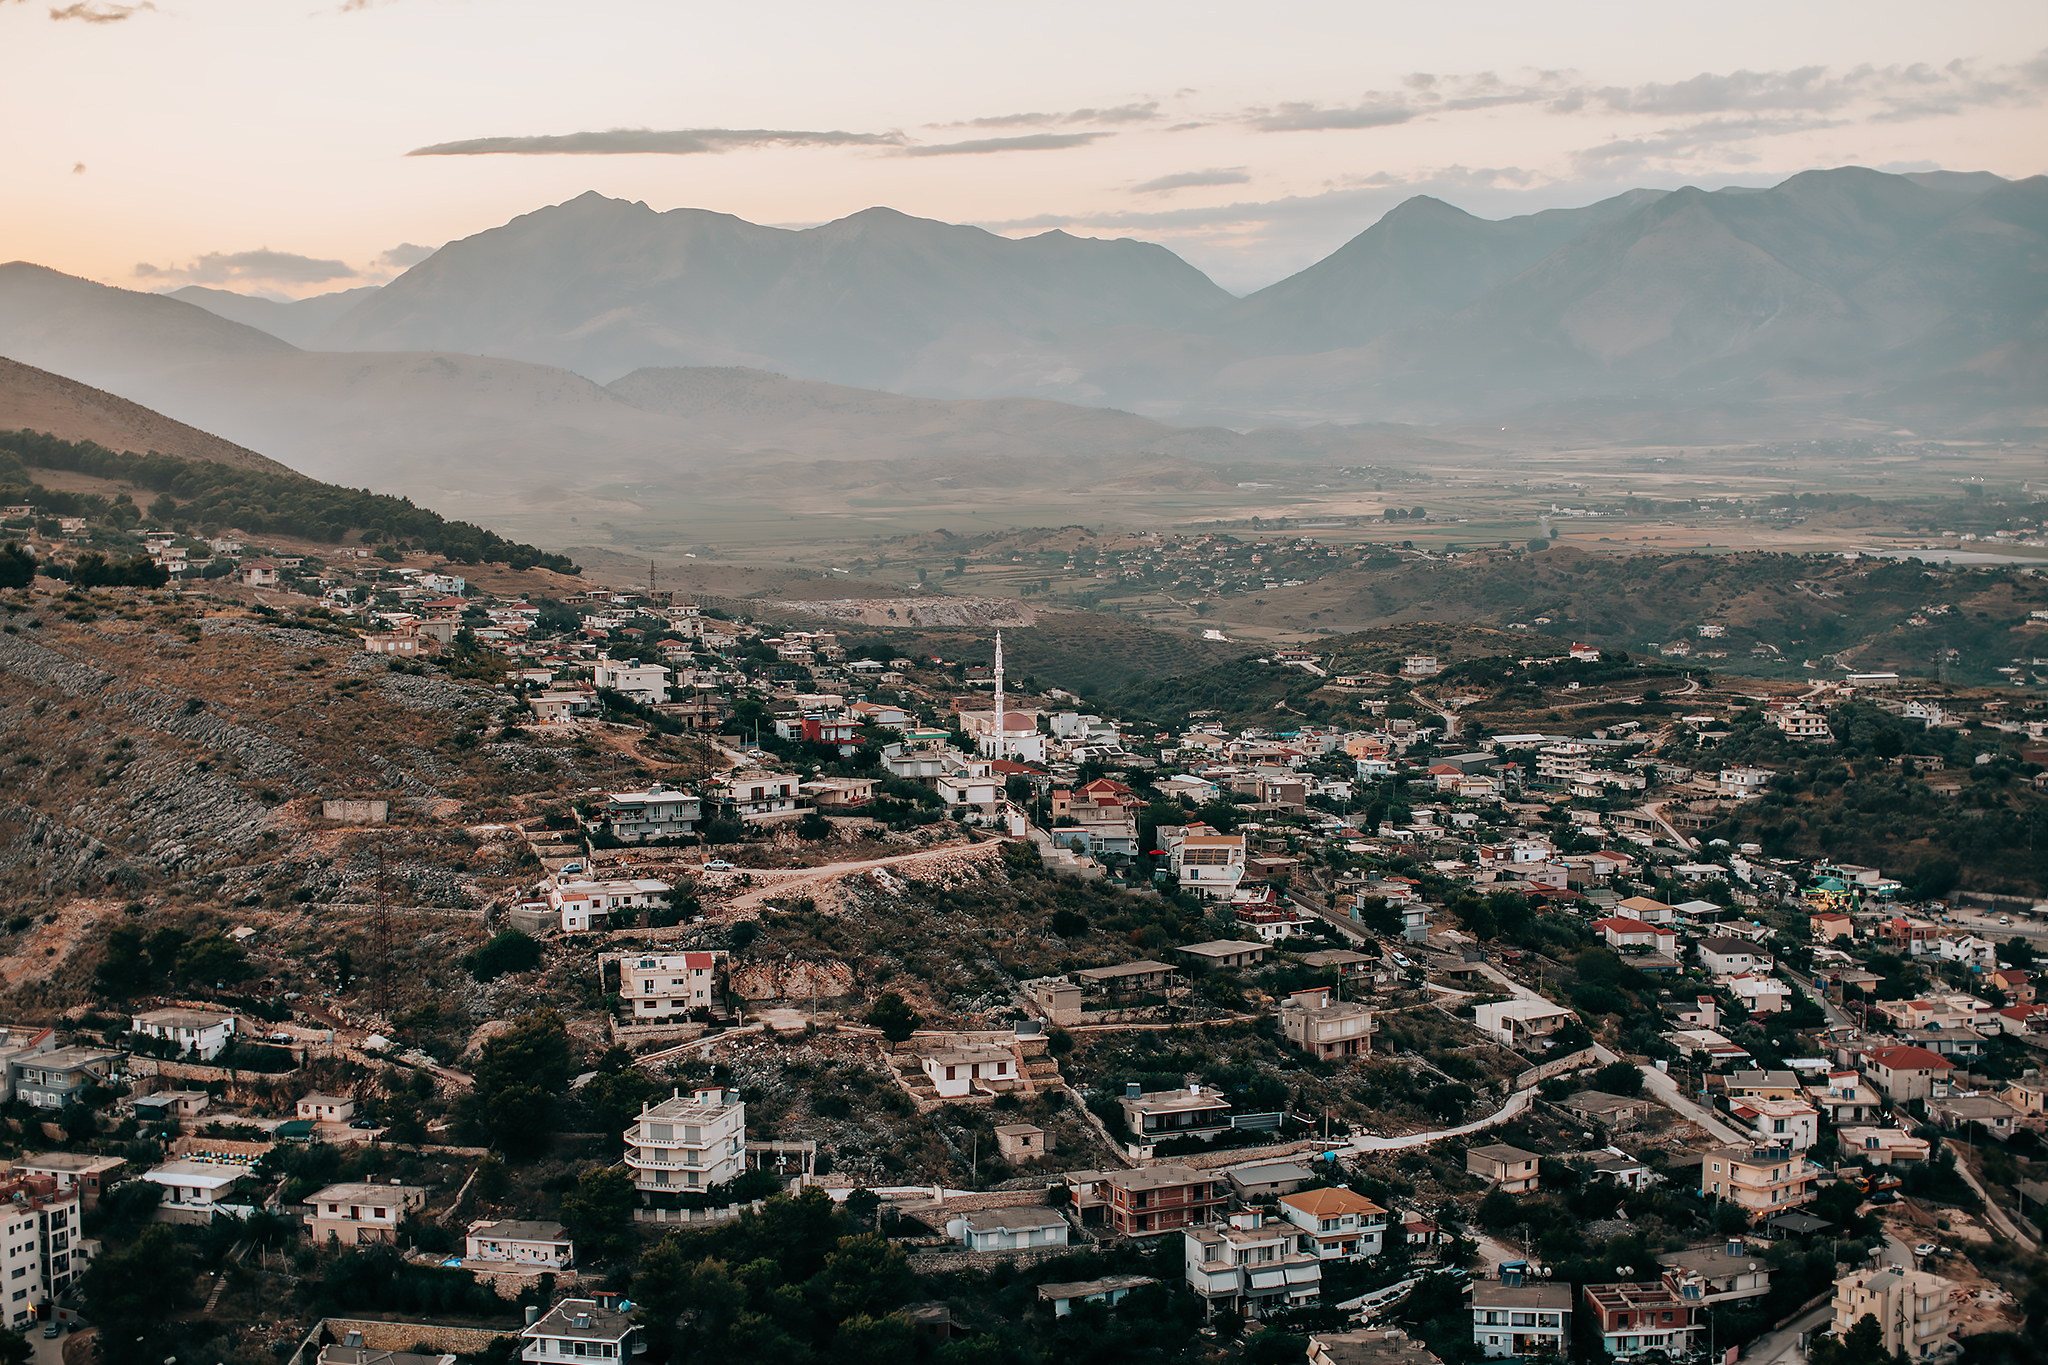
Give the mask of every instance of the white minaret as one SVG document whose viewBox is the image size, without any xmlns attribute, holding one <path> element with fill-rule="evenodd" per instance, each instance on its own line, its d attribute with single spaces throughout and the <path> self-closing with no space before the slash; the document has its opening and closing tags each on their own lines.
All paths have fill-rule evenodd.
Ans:
<svg viewBox="0 0 2048 1365">
<path fill-rule="evenodd" d="M 991 733 L 991 757 L 998 759 L 1006 758 L 1005 745 L 1006 732 L 1005 699 L 1005 686 L 1002 635 L 998 629 L 995 642 L 995 659 L 993 672 L 995 717 Z"/>
</svg>

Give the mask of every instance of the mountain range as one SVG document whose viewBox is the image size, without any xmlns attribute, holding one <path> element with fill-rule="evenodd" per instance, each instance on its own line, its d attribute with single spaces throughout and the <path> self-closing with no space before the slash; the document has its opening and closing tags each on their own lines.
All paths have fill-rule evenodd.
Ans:
<svg viewBox="0 0 2048 1365">
<path fill-rule="evenodd" d="M 286 304 L 193 286 L 162 296 L 108 288 L 24 263 L 0 267 L 0 354 L 131 399 L 318 476 L 445 495 L 486 486 L 614 482 L 693 469 L 717 473 L 735 453 L 805 460 L 1151 455 L 1214 461 L 1311 456 L 1370 462 L 1427 437 L 1370 423 L 1440 424 L 1626 403 L 1676 414 L 1662 427 L 1687 440 L 1685 412 L 1711 410 L 1720 428 L 1840 415 L 1943 434 L 2048 427 L 2048 179 L 1941 173 L 1895 175 L 1854 167 L 1803 173 L 1769 189 L 1634 191 L 1587 206 L 1490 222 L 1428 197 L 1409 199 L 1317 265 L 1240 299 L 1161 246 L 1050 233 L 1019 240 L 877 208 L 799 232 L 587 194 L 447 245 L 390 283 Z"/>
</svg>

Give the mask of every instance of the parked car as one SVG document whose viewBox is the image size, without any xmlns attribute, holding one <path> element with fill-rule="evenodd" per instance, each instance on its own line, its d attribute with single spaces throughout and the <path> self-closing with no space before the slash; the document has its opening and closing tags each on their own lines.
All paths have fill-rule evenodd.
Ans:
<svg viewBox="0 0 2048 1365">
<path fill-rule="evenodd" d="M 1939 1253 L 1941 1248 L 1933 1243 L 1923 1243 L 1913 1248 L 1913 1253 L 1916 1257 L 1923 1258 L 1933 1256 Z"/>
<path fill-rule="evenodd" d="M 726 860 L 720 859 L 711 859 L 703 863 L 701 870 L 706 872 L 717 871 L 735 871 L 735 865 Z"/>
<path fill-rule="evenodd" d="M 276 1031 L 266 1035 L 266 1041 L 272 1043 L 280 1043 L 289 1044 L 296 1041 L 293 1035 L 284 1031 Z"/>
</svg>

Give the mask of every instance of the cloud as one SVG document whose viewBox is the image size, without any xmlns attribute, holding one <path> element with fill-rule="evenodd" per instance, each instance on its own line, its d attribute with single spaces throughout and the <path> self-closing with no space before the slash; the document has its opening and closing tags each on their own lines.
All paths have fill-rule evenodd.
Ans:
<svg viewBox="0 0 2048 1365">
<path fill-rule="evenodd" d="M 820 131 L 706 129 L 665 131 L 642 129 L 616 129 L 600 132 L 583 132 L 564 135 L 480 138 L 429 145 L 411 150 L 407 156 L 491 155 L 496 154 L 529 155 L 721 154 L 738 149 L 767 146 L 901 146 L 901 135 Z"/>
<path fill-rule="evenodd" d="M 1251 178 L 1242 168 L 1224 168 L 1167 175 L 1132 187 L 1133 193 L 1156 193 L 1169 192 L 1182 188 L 1216 186 L 1248 183 Z"/>
<path fill-rule="evenodd" d="M 1842 126 L 1848 121 L 1805 115 L 1777 117 L 1725 118 L 1711 119 L 1634 138 L 1617 139 L 1573 153 L 1573 162 L 1583 169 L 1598 168 L 1609 173 L 1662 161 L 1696 161 L 1708 156 L 1724 164 L 1744 164 L 1755 160 L 1755 154 L 1745 150 L 1742 145 L 1760 138 L 1822 130 Z"/>
<path fill-rule="evenodd" d="M 166 283 L 221 285 L 236 283 L 265 283 L 291 286 L 313 284 L 356 277 L 360 272 L 338 260 L 324 260 L 266 249 L 233 253 L 207 253 L 186 266 L 158 266 L 145 262 L 135 266 L 135 276 Z"/>
<path fill-rule="evenodd" d="M 1096 140 L 1115 135 L 1107 132 L 1033 134 L 1016 137 L 972 140 L 953 143 L 908 146 L 901 149 L 899 155 L 918 157 L 1002 153 L 1000 152 L 1058 150 L 1089 145 Z"/>
<path fill-rule="evenodd" d="M 1351 108 L 1325 108 L 1309 103 L 1287 103 L 1272 111 L 1254 115 L 1247 120 L 1257 131 L 1276 132 L 1370 128 L 1402 124 L 1416 117 L 1417 110 L 1396 104 L 1367 105 Z"/>
<path fill-rule="evenodd" d="M 1153 121 L 1161 117 L 1158 102 L 1149 101 L 1104 108 L 1086 108 L 1063 112 L 1035 112 L 1007 114 L 925 126 L 937 128 L 999 128 L 1025 126 L 1049 126 L 1091 123 L 1125 124 Z"/>
<path fill-rule="evenodd" d="M 88 0 L 79 1 L 62 7 L 50 7 L 49 16 L 52 21 L 76 20 L 95 25 L 123 22 L 141 11 L 156 11 L 156 6 L 149 0 L 140 0 L 138 4 L 127 5 L 115 3 L 92 3 Z"/>
<path fill-rule="evenodd" d="M 2048 51 L 2021 63 L 1991 68 L 1960 60 L 1943 65 L 1859 66 L 1841 71 L 1816 65 L 1777 71 L 1704 72 L 1679 82 L 1599 87 L 1571 71 L 1533 71 L 1510 81 L 1490 72 L 1461 75 L 1410 74 L 1397 91 L 1368 91 L 1352 104 L 1289 102 L 1239 111 L 1235 120 L 1258 131 L 1276 133 L 1390 127 L 1426 117 L 1519 105 L 1541 105 L 1553 115 L 1615 114 L 1706 119 L 1716 115 L 1840 115 L 1872 122 L 1899 122 L 1955 114 L 1969 108 L 2036 103 L 2048 95 Z M 1785 130 L 1758 125 L 1758 136 Z M 1705 148 L 1715 140 L 1707 137 L 1691 144 Z M 1666 138 L 1676 147 L 1685 137 Z"/>
<path fill-rule="evenodd" d="M 401 269 L 408 268 L 425 260 L 434 254 L 437 248 L 405 243 L 386 251 L 376 260 L 378 265 Z"/>
</svg>

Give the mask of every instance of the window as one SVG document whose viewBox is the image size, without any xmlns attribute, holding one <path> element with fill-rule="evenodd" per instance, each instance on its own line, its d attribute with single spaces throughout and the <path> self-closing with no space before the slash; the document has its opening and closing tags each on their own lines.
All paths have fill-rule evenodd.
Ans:
<svg viewBox="0 0 2048 1365">
<path fill-rule="evenodd" d="M 1521 1327 L 1536 1326 L 1536 1315 L 1532 1312 L 1516 1312 L 1511 1315 L 1511 1325 Z"/>
</svg>

